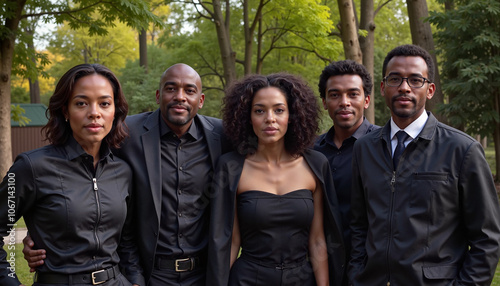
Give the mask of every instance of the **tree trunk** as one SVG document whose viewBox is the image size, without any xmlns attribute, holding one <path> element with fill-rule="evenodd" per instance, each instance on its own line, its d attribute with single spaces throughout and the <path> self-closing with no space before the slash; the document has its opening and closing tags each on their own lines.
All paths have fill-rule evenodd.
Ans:
<svg viewBox="0 0 500 286">
<path fill-rule="evenodd" d="M 245 51 L 244 58 L 244 74 L 246 75 L 251 73 L 252 67 L 252 63 L 253 41 L 253 32 L 251 29 L 249 21 L 249 10 L 248 6 L 249 4 L 247 0 L 243 0 L 243 14 L 244 34 L 245 40 L 244 47 Z"/>
<path fill-rule="evenodd" d="M 257 44 L 257 57 L 256 72 L 257 74 L 261 74 L 263 65 L 262 54 L 262 41 L 263 37 L 262 30 L 262 16 L 258 21 L 258 25 Z"/>
<path fill-rule="evenodd" d="M 139 53 L 140 57 L 139 62 L 140 66 L 143 67 L 146 74 L 148 73 L 148 69 L 147 50 L 147 30 L 143 29 L 142 28 L 139 34 Z"/>
<path fill-rule="evenodd" d="M 38 77 L 36 76 L 33 78 L 28 78 L 29 83 L 30 101 L 32 103 L 40 103 L 40 91 Z M 25 30 L 26 32 L 31 38 L 28 43 L 28 48 L 35 52 L 35 49 L 33 39 L 34 33 L 34 29 L 30 28 L 26 28 Z M 33 61 L 35 67 L 37 64 L 36 58 L 32 58 L 32 63 Z"/>
<path fill-rule="evenodd" d="M 496 166 L 495 170 L 496 178 L 496 182 L 500 182 L 500 122 L 494 122 L 495 126 L 493 136 L 494 141 L 495 157 Z M 500 92 L 496 92 L 498 93 L 494 95 L 494 99 L 495 109 L 499 114 L 500 112 Z"/>
<path fill-rule="evenodd" d="M 436 107 L 444 102 L 444 96 L 441 89 L 439 72 L 437 60 L 435 52 L 433 37 L 431 27 L 429 22 L 424 22 L 424 20 L 428 15 L 428 10 L 426 0 L 407 0 L 407 7 L 413 44 L 420 46 L 427 50 L 432 56 L 435 66 L 435 73 L 434 82 L 436 86 L 436 90 L 432 100 L 427 100 L 426 105 L 426 110 L 432 111 L 439 121 L 447 123 L 446 117 L 435 112 Z"/>
<path fill-rule="evenodd" d="M 359 43 L 357 31 L 356 20 L 354 14 L 354 9 L 351 0 L 339 0 L 338 3 L 339 10 L 341 21 L 341 36 L 343 44 L 346 59 L 350 59 L 355 61 L 362 64 L 362 54 Z"/>
<path fill-rule="evenodd" d="M 13 58 L 16 32 L 17 32 L 23 9 L 26 3 L 26 0 L 9 0 L 8 5 L 14 6 L 12 18 L 6 18 L 4 22 L 4 26 L 10 33 L 0 35 L 0 135 L 0 175 L 2 178 L 6 174 L 12 163 L 11 127 L 10 122 L 11 114 L 10 110 L 11 104 L 11 75 Z"/>
<path fill-rule="evenodd" d="M 29 81 L 30 99 L 30 103 L 41 103 L 40 96 L 40 91 L 39 82 L 36 78 L 36 80 L 32 80 L 30 77 L 28 80 Z"/>
<path fill-rule="evenodd" d="M 373 0 L 361 0 L 361 8 L 360 13 L 361 17 L 360 22 L 360 28 L 367 31 L 367 37 L 359 37 L 359 41 L 360 47 L 362 51 L 362 60 L 363 64 L 371 75 L 372 77 L 373 86 L 371 92 L 371 100 L 370 104 L 368 108 L 365 112 L 365 117 L 373 124 L 375 124 L 375 103 L 376 97 L 374 92 L 375 88 L 374 69 L 374 32 L 376 27 L 374 20 L 374 5 Z"/>
<path fill-rule="evenodd" d="M 226 20 L 225 22 L 222 13 L 221 0 L 213 0 L 213 6 L 214 12 L 213 14 L 221 56 L 224 72 L 224 77 L 225 81 L 224 86 L 229 84 L 236 79 L 235 54 L 232 50 L 230 39 L 229 26 L 228 24 L 230 20 L 229 18 L 229 14 L 227 14 Z M 228 4 L 227 6 L 228 8 L 226 12 L 229 13 L 230 9 Z"/>
<path fill-rule="evenodd" d="M 260 28 L 262 15 L 262 11 L 265 4 L 262 0 L 260 0 L 253 20 L 250 24 L 249 11 L 249 0 L 243 0 L 243 15 L 245 38 L 245 47 L 244 70 L 245 75 L 252 73 L 252 64 L 253 46 L 253 42 L 255 30 L 258 24 L 259 26 L 259 32 L 260 34 Z M 258 50 L 259 48 L 258 54 L 257 61 L 259 61 L 261 42 L 261 38 L 259 33 L 258 37 Z M 256 73 L 260 74 L 258 65 L 256 67 Z"/>
</svg>

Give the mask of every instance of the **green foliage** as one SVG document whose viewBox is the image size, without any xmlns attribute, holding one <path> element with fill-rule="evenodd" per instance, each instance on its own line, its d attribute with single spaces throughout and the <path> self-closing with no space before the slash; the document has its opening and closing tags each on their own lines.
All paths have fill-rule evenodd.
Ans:
<svg viewBox="0 0 500 286">
<path fill-rule="evenodd" d="M 11 102 L 18 103 L 30 103 L 30 95 L 28 91 L 22 87 L 18 86 L 13 86 L 11 89 Z"/>
<path fill-rule="evenodd" d="M 500 38 L 500 3 L 495 0 L 474 1 L 468 0 L 454 1 L 455 9 L 448 11 L 431 13 L 429 21 L 437 26 L 436 38 L 438 42 L 438 50 L 443 59 L 442 65 L 443 89 L 451 98 L 450 102 L 440 107 L 441 111 L 447 115 L 451 124 L 458 126 L 466 126 L 469 132 L 486 136 L 492 133 L 496 122 L 500 122 L 499 110 L 495 109 L 494 98 L 500 96 Z"/>
<path fill-rule="evenodd" d="M 123 70 L 120 79 L 125 96 L 129 105 L 129 115 L 148 111 L 152 111 L 158 108 L 155 97 L 155 92 L 158 88 L 161 72 L 158 70 L 153 70 L 149 69 L 149 73 L 145 75 L 144 69 L 138 65 L 138 61 L 128 62 L 126 66 Z"/>
<path fill-rule="evenodd" d="M 21 107 L 18 105 L 11 105 L 11 118 L 13 121 L 18 122 L 20 126 L 24 126 L 30 122 L 32 120 L 23 115 L 24 113 L 25 115 L 25 110 Z"/>
<path fill-rule="evenodd" d="M 20 44 L 15 45 L 12 74 L 20 77 L 27 78 L 37 78 L 39 74 L 44 77 L 48 76 L 44 69 L 50 62 L 46 54 L 39 52 L 34 49 L 28 47 L 27 42 L 33 42 L 33 36 L 29 34 L 25 33 L 20 33 L 17 40 Z"/>
<path fill-rule="evenodd" d="M 24 5 L 14 0 L 0 1 L 0 42 L 10 37 L 15 37 L 16 41 L 12 73 L 24 77 L 36 78 L 48 61 L 47 56 L 27 47 L 27 43 L 33 42 L 32 36 L 24 31 L 27 26 L 34 30 L 34 24 L 42 17 L 45 22 L 52 20 L 56 23 L 61 24 L 65 23 L 74 29 L 86 29 L 89 35 L 107 35 L 110 28 L 115 27 L 118 22 L 124 22 L 127 26 L 137 28 L 148 27 L 149 22 L 162 27 L 161 19 L 151 13 L 147 4 L 144 0 L 112 0 L 108 1 L 92 0 L 59 1 L 43 0 L 28 0 Z M 24 10 L 19 19 L 21 21 L 18 27 L 10 27 L 7 20 L 16 17 L 15 11 L 20 8 Z M 11 73 L 10 68 L 4 72 Z M 9 55 L 2 54 L 2 58 Z M 36 59 L 37 65 L 32 61 Z"/>
<path fill-rule="evenodd" d="M 315 0 L 285 1 L 286 0 L 267 1 L 262 11 L 262 20 L 260 24 L 261 37 L 259 42 L 259 27 L 255 29 L 252 45 L 252 71 L 257 73 L 258 50 L 260 42 L 262 66 L 261 73 L 266 74 L 283 71 L 302 75 L 311 85 L 312 89 L 316 90 L 317 81 L 323 67 L 327 64 L 326 60 L 338 59 L 343 52 L 342 43 L 336 38 L 327 37 L 333 27 L 329 9 Z M 212 21 L 204 17 L 199 17 L 197 11 L 184 3 L 172 3 L 171 7 L 174 20 L 159 38 L 158 42 L 167 55 L 163 64 L 168 63 L 183 62 L 190 65 L 200 73 L 203 83 L 203 90 L 206 96 L 205 104 L 200 113 L 218 117 L 225 84 L 223 77 L 224 73 L 218 45 L 216 30 Z M 231 37 L 231 44 L 236 60 L 236 69 L 237 77 L 244 77 L 243 60 L 246 49 L 243 26 L 243 8 L 241 2 L 230 2 L 231 16 L 230 27 Z M 248 1 L 250 23 L 254 20 L 259 1 Z M 181 23 L 189 20 L 190 31 L 183 31 Z"/>
<path fill-rule="evenodd" d="M 63 75 L 66 71 L 77 64 L 86 63 L 95 63 L 104 65 L 114 72 L 118 72 L 118 70 L 124 67 L 127 60 L 131 60 L 137 58 L 138 54 L 137 47 L 137 31 L 128 27 L 122 23 L 117 22 L 109 29 L 107 35 L 98 35 L 90 36 L 85 29 L 80 28 L 75 30 L 70 28 L 69 25 L 62 25 L 58 27 L 56 31 L 48 49 L 51 53 L 62 58 L 58 63 L 50 68 L 49 73 L 57 79 Z"/>
</svg>

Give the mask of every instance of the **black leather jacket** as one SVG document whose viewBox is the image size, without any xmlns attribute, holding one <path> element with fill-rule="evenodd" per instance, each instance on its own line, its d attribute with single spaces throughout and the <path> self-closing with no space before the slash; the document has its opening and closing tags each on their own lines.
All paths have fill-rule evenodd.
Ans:
<svg viewBox="0 0 500 286">
<path fill-rule="evenodd" d="M 349 276 L 354 286 L 393 285 L 490 285 L 500 254 L 500 209 L 492 176 L 480 144 L 468 135 L 439 122 L 431 113 L 421 133 L 408 144 L 401 157 L 397 169 L 393 167 L 390 138 L 390 123 L 358 140 L 354 146 L 353 158 L 352 213 L 351 227 L 352 233 L 352 251 Z"/>
<path fill-rule="evenodd" d="M 126 163 L 112 154 L 106 146 L 101 147 L 101 158 L 95 171 L 93 167 L 93 158 L 85 152 L 72 136 L 64 146 L 50 145 L 19 155 L 0 185 L 0 234 L 4 236 L 10 231 L 13 223 L 23 216 L 36 248 L 46 249 L 46 259 L 42 266 L 38 267 L 38 271 L 69 274 L 88 273 L 120 263 L 122 272 L 130 282 L 144 285 L 137 251 L 133 240 L 134 234 L 127 226 L 131 226 L 130 219 L 131 210 L 127 208 L 131 197 L 131 169 Z M 0 285 L 20 285 L 9 268 L 11 255 L 0 248 Z"/>
</svg>

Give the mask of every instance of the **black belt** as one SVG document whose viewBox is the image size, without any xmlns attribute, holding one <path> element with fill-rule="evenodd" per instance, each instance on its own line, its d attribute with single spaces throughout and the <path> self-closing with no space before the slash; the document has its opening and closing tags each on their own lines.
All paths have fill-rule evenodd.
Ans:
<svg viewBox="0 0 500 286">
<path fill-rule="evenodd" d="M 162 270 L 166 269 L 173 270 L 177 272 L 182 272 L 195 270 L 201 266 L 201 261 L 200 257 L 194 257 L 174 259 L 170 259 L 165 257 L 156 257 L 155 262 L 155 268 Z"/>
<path fill-rule="evenodd" d="M 120 272 L 118 265 L 86 274 L 71 274 L 49 273 L 43 273 L 37 272 L 35 276 L 35 282 L 43 284 L 81 284 L 98 285 L 103 283 L 118 276 Z"/>
<path fill-rule="evenodd" d="M 307 257 L 304 257 L 294 262 L 286 263 L 277 263 L 264 261 L 257 259 L 245 254 L 246 253 L 242 253 L 239 258 L 259 265 L 268 268 L 273 268 L 277 270 L 293 269 L 294 268 L 299 267 L 307 263 L 308 263 L 308 261 Z"/>
</svg>

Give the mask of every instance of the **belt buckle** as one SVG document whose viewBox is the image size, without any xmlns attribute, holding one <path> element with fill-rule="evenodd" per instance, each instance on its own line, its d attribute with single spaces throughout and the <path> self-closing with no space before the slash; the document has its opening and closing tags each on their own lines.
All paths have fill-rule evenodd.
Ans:
<svg viewBox="0 0 500 286">
<path fill-rule="evenodd" d="M 91 273 L 92 283 L 92 285 L 98 285 L 103 283 L 107 281 L 108 280 L 105 280 L 97 282 L 94 280 L 96 279 L 95 274 L 100 273 L 105 271 L 106 270 L 102 269 L 98 271 L 96 271 Z"/>
<path fill-rule="evenodd" d="M 183 259 L 176 259 L 175 262 L 175 271 L 178 272 L 186 272 L 184 271 L 192 270 L 193 268 L 193 263 L 191 262 L 191 265 L 189 269 L 179 269 L 179 263 L 181 262 L 190 261 L 192 260 L 189 258 L 185 258 Z"/>
</svg>

